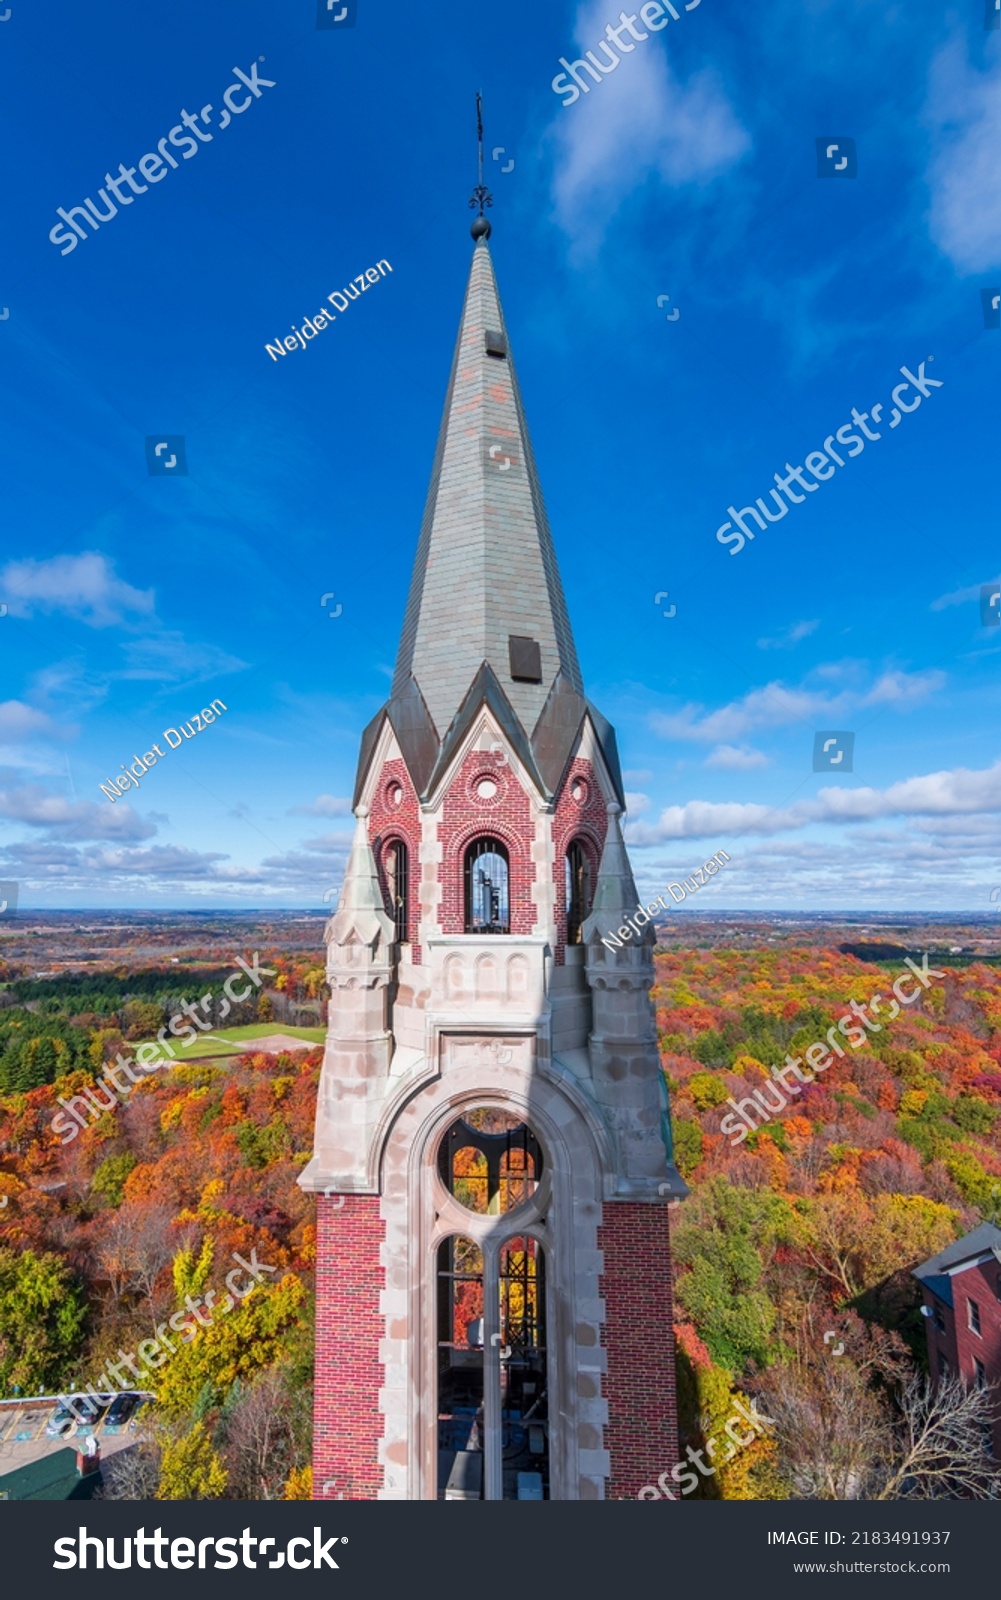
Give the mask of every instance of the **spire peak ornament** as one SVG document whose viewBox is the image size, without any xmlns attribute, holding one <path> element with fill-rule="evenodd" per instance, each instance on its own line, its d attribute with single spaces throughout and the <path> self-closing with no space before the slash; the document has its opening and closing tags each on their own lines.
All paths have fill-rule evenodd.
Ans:
<svg viewBox="0 0 1001 1600">
<path fill-rule="evenodd" d="M 483 160 L 483 147 L 482 94 L 478 91 L 476 97 L 477 113 L 478 161 L 478 184 L 474 189 L 469 202 L 471 208 L 478 208 L 478 214 L 470 229 L 472 237 L 478 242 L 481 238 L 488 239 L 492 231 L 491 223 L 484 215 L 484 207 L 493 207 L 493 198 L 484 183 Z"/>
</svg>

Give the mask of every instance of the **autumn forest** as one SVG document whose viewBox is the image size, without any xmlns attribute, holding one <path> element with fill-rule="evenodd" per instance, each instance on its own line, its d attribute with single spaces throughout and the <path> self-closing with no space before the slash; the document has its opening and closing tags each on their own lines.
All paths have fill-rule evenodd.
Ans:
<svg viewBox="0 0 1001 1600">
<path fill-rule="evenodd" d="M 692 1193 L 671 1211 L 683 1445 L 705 1464 L 658 1492 L 713 1498 L 890 1498 L 900 1491 L 909 1429 L 926 1402 L 925 1343 L 913 1266 L 985 1220 L 1001 1220 L 1001 984 L 993 942 L 953 931 L 901 929 L 875 937 L 847 928 L 674 923 L 658 945 L 654 999 L 678 1165 Z M 321 918 L 135 920 L 87 928 L 65 915 L 5 924 L 0 982 L 0 1397 L 87 1389 L 124 1353 L 135 1352 L 193 1303 L 231 1303 L 154 1364 L 140 1447 L 112 1491 L 127 1497 L 309 1498 L 315 1204 L 295 1183 L 311 1152 L 324 1000 Z M 738 1143 L 719 1130 L 722 1115 L 772 1078 L 770 1069 L 824 1037 L 854 1002 L 887 993 L 906 956 L 930 949 L 937 976 L 910 1007 L 866 1036 Z M 52 1129 L 60 1105 L 82 1094 L 109 1059 L 155 1037 L 184 1001 L 207 996 L 205 1037 L 89 1118 L 68 1143 Z M 221 1015 L 217 996 L 236 959 L 256 953 L 271 973 L 249 997 Z M 264 1264 L 253 1292 L 235 1300 L 225 1287 L 236 1258 Z M 740 1449 L 717 1450 L 734 1414 L 767 1417 Z M 990 1492 L 987 1479 L 953 1488 L 954 1493 Z"/>
</svg>

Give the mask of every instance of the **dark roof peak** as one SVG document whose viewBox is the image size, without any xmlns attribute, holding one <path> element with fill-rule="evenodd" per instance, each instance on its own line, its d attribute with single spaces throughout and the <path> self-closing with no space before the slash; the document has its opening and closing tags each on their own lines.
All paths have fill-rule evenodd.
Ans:
<svg viewBox="0 0 1001 1600">
<path fill-rule="evenodd" d="M 923 1282 L 935 1277 L 949 1274 L 959 1267 L 989 1253 L 996 1253 L 1001 1260 L 1001 1228 L 990 1222 L 985 1222 L 934 1256 L 912 1269 L 913 1275 Z"/>
</svg>

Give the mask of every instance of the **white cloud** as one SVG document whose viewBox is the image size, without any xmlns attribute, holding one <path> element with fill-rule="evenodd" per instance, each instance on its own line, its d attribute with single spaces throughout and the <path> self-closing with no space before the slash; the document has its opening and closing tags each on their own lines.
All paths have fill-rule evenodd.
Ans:
<svg viewBox="0 0 1001 1600">
<path fill-rule="evenodd" d="M 663 810 L 657 824 L 642 823 L 630 826 L 627 832 L 630 844 L 653 845 L 672 839 L 777 834 L 817 824 L 863 823 L 879 819 L 910 817 L 956 817 L 1001 812 L 1001 761 L 990 768 L 978 772 L 963 768 L 911 777 L 880 791 L 870 787 L 821 789 L 815 798 L 786 807 L 771 807 L 757 803 L 693 801 Z"/>
<path fill-rule="evenodd" d="M 49 829 L 51 838 L 66 841 L 97 839 L 136 841 L 151 837 L 158 831 L 155 824 L 142 818 L 127 804 L 96 803 L 92 801 L 70 802 L 65 797 L 49 793 L 39 785 L 26 785 L 19 788 L 0 790 L 0 818 Z"/>
<path fill-rule="evenodd" d="M 331 851 L 328 859 L 323 860 L 294 851 L 265 859 L 261 865 L 266 872 L 269 886 L 288 889 L 308 895 L 311 904 L 323 904 L 333 911 L 337 902 L 337 897 L 349 855 L 349 845 L 345 844 L 341 852 Z"/>
<path fill-rule="evenodd" d="M 680 806 L 672 806 L 663 810 L 657 823 L 627 826 L 626 837 L 630 845 L 651 845 L 682 838 L 728 837 L 749 832 L 761 833 L 776 832 L 798 825 L 790 820 L 791 812 L 758 804 L 731 802 L 714 802 L 695 800 Z"/>
<path fill-rule="evenodd" d="M 654 175 L 667 186 L 704 185 L 738 161 L 750 147 L 750 138 L 738 121 L 714 72 L 702 69 L 683 84 L 672 73 L 662 42 L 653 35 L 645 42 L 638 42 L 598 84 L 584 71 L 580 77 L 592 87 L 570 106 L 559 105 L 550 131 L 557 150 L 553 184 L 554 211 L 559 225 L 585 251 L 598 245 L 606 225 L 628 195 Z M 573 30 L 581 52 L 592 50 L 602 65 L 609 65 L 607 50 L 597 48 L 610 16 L 604 0 L 580 7 Z M 632 42 L 624 30 L 624 43 Z"/>
<path fill-rule="evenodd" d="M 828 708 L 829 698 L 814 692 L 789 690 L 777 681 L 707 715 L 701 705 L 689 704 L 677 713 L 655 713 L 651 719 L 652 727 L 664 737 L 712 743 L 741 737 L 756 728 L 780 726 L 796 721 L 809 721 Z"/>
<path fill-rule="evenodd" d="M 174 684 L 204 682 L 223 675 L 246 669 L 247 663 L 227 653 L 215 645 L 189 642 L 177 631 L 165 631 L 159 634 L 124 642 L 123 653 L 127 663 L 125 669 L 111 676 L 128 680 L 148 680 Z"/>
<path fill-rule="evenodd" d="M 652 802 L 645 793 L 625 791 L 626 811 L 633 816 L 641 814 L 649 809 Z"/>
<path fill-rule="evenodd" d="M 736 747 L 722 743 L 713 750 L 704 763 L 706 767 L 718 769 L 740 771 L 763 767 L 769 763 L 764 753 L 747 746 Z"/>
<path fill-rule="evenodd" d="M 40 668 L 32 674 L 29 680 L 29 693 L 34 704 L 52 709 L 71 708 L 76 715 L 86 714 L 104 702 L 108 693 L 108 684 L 105 678 L 89 671 L 84 654 L 78 654 Z"/>
<path fill-rule="evenodd" d="M 931 126 L 937 147 L 929 171 L 931 202 L 927 218 L 931 238 L 961 273 L 972 274 L 1001 265 L 1001 185 L 998 181 L 998 152 L 1001 147 L 1001 59 L 983 72 L 969 65 L 962 42 L 957 38 L 940 50 L 931 66 L 926 120 Z"/>
<path fill-rule="evenodd" d="M 65 737 L 69 730 L 61 728 L 45 713 L 15 699 L 0 703 L 0 741 L 5 742 L 42 737 Z"/>
<path fill-rule="evenodd" d="M 798 622 L 785 632 L 774 638 L 762 638 L 757 641 L 759 649 L 790 649 L 803 639 L 810 636 L 819 626 L 819 620 Z"/>
<path fill-rule="evenodd" d="M 982 585 L 976 584 L 952 591 L 935 599 L 930 606 L 931 611 L 940 611 L 947 608 L 975 601 L 979 602 Z"/>
<path fill-rule="evenodd" d="M 832 725 L 852 712 L 874 706 L 891 705 L 903 709 L 923 702 L 946 682 L 945 673 L 932 669 L 912 674 L 896 670 L 884 672 L 868 689 L 846 689 L 833 696 L 807 687 L 789 688 L 778 679 L 715 711 L 704 714 L 704 707 L 691 703 L 675 714 L 655 713 L 650 720 L 654 730 L 664 737 L 710 743 L 741 739 L 756 729 L 784 726 L 799 721 L 810 724 L 820 721 Z M 834 676 L 834 670 L 818 669 L 817 676 Z"/>
<path fill-rule="evenodd" d="M 302 841 L 303 849 L 324 854 L 331 854 L 335 855 L 348 852 L 351 847 L 353 836 L 349 831 L 341 833 L 329 833 L 315 838 Z"/>
<path fill-rule="evenodd" d="M 254 881 L 261 875 L 241 872 L 239 868 L 217 871 L 214 863 L 228 859 L 223 853 L 194 851 L 182 847 L 163 845 L 141 850 L 94 846 L 81 850 L 64 843 L 29 841 L 17 841 L 0 851 L 0 861 L 22 881 L 57 882 L 60 888 L 97 888 L 102 894 L 115 888 L 115 884 L 141 880 L 152 889 L 167 887 L 163 880 L 174 887 L 207 879 L 222 882 Z"/>
<path fill-rule="evenodd" d="M 936 669 L 930 669 L 922 672 L 910 673 L 899 671 L 890 671 L 882 674 L 870 690 L 861 697 L 858 704 L 862 708 L 878 705 L 895 705 L 901 707 L 911 707 L 922 703 L 941 688 L 946 683 L 946 674 Z"/>
<path fill-rule="evenodd" d="M 115 576 L 113 565 L 99 552 L 86 552 L 77 556 L 62 555 L 46 560 L 27 559 L 9 562 L 0 573 L 0 590 L 12 616 L 29 618 L 36 607 L 46 613 L 62 611 L 97 629 L 120 624 L 133 612 L 147 617 L 153 613 L 154 591 L 139 591 Z"/>
</svg>

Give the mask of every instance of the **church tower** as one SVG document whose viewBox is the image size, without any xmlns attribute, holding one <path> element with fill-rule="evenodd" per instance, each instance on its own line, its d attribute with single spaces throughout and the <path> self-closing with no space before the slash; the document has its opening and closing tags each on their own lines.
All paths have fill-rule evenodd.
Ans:
<svg viewBox="0 0 1001 1600">
<path fill-rule="evenodd" d="M 338 908 L 326 927 L 329 1018 L 312 1157 L 299 1182 L 316 1196 L 318 1228 L 314 1491 L 315 1499 L 631 1498 L 678 1459 L 667 1204 L 687 1192 L 673 1164 L 668 1107 L 650 999 L 653 933 L 645 910 L 640 934 L 615 938 L 639 904 L 619 824 L 624 800 L 613 729 L 586 698 L 492 266 L 481 190 L 473 256 L 390 697 L 363 734 L 354 804 L 357 826 Z"/>
</svg>

